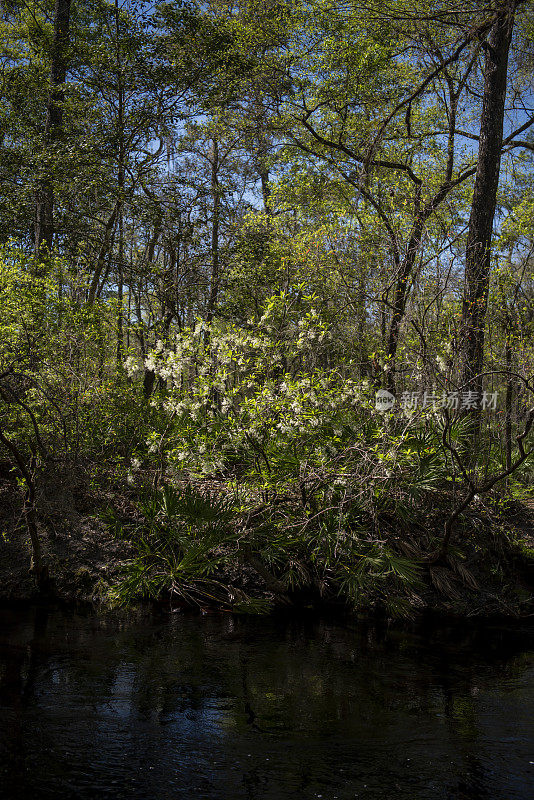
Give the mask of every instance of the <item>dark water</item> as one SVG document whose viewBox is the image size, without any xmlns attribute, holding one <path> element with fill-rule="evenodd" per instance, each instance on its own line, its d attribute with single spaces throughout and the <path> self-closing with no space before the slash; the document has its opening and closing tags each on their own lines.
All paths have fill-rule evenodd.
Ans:
<svg viewBox="0 0 534 800">
<path fill-rule="evenodd" d="M 344 623 L 300 618 L 288 621 L 212 616 L 97 615 L 59 611 L 2 609 L 0 613 L 0 800 L 16 798 L 102 798 L 280 800 L 287 798 L 437 800 L 446 799 L 531 800 L 534 796 L 534 633 L 530 630 L 435 628 L 408 633 L 377 628 L 363 622 Z"/>
</svg>

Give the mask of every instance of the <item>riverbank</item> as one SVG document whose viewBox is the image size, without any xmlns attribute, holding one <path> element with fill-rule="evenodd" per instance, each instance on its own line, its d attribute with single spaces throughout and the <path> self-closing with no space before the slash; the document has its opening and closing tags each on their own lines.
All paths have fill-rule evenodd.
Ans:
<svg viewBox="0 0 534 800">
<path fill-rule="evenodd" d="M 401 521 L 387 518 L 382 521 L 382 530 L 390 545 L 416 566 L 419 577 L 416 589 L 401 592 L 400 582 L 381 583 L 381 592 L 375 591 L 370 580 L 358 606 L 367 611 L 382 610 L 384 591 L 390 593 L 393 609 L 398 598 L 399 614 L 412 616 L 433 611 L 464 617 L 507 616 L 511 618 L 528 617 L 534 613 L 534 504 L 530 501 L 499 501 L 489 498 L 479 501 L 463 515 L 447 559 L 438 563 L 424 563 L 424 555 L 439 536 L 447 511 L 448 498 L 444 495 L 428 507 L 422 508 L 420 521 L 407 531 Z M 125 567 L 136 555 L 135 542 L 109 524 L 109 512 L 127 528 L 144 524 L 137 505 L 139 487 L 125 487 L 121 480 L 114 484 L 112 479 L 88 486 L 86 473 L 70 469 L 67 473 L 51 475 L 39 490 L 39 533 L 50 578 L 45 594 L 66 601 L 85 601 L 108 604 L 125 575 Z M 279 586 L 276 575 L 252 553 L 242 548 L 244 555 L 229 563 L 228 558 L 215 577 L 225 591 L 216 598 L 189 593 L 188 599 L 179 593 L 164 593 L 161 600 L 165 605 L 232 608 L 232 599 L 246 597 L 261 608 L 289 605 L 316 608 L 327 606 L 348 608 L 334 581 L 329 585 L 327 575 L 322 581 L 315 575 L 295 589 Z M 23 523 L 21 495 L 11 480 L 0 480 L 0 600 L 29 600 L 37 594 L 34 577 L 30 573 L 30 542 Z"/>
</svg>

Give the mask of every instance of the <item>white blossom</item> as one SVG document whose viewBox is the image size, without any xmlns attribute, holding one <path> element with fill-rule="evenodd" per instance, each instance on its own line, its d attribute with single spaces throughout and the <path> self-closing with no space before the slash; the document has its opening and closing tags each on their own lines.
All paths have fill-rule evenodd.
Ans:
<svg viewBox="0 0 534 800">
<path fill-rule="evenodd" d="M 124 367 L 129 377 L 133 377 L 135 373 L 139 371 L 140 367 L 138 360 L 135 356 L 128 356 L 124 362 Z"/>
</svg>

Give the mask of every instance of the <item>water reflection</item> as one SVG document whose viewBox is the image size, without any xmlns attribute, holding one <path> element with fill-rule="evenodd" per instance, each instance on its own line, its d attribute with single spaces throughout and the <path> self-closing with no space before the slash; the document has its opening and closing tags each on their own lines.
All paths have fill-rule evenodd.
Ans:
<svg viewBox="0 0 534 800">
<path fill-rule="evenodd" d="M 218 615 L 202 617 L 107 614 L 0 610 L 0 796 L 6 800 L 21 798 L 183 798 L 277 800 L 288 798 L 368 798 L 522 800 L 534 796 L 534 638 L 532 632 L 444 627 L 409 632 L 391 631 L 364 622 L 347 624 L 314 619 L 260 620 Z"/>
</svg>

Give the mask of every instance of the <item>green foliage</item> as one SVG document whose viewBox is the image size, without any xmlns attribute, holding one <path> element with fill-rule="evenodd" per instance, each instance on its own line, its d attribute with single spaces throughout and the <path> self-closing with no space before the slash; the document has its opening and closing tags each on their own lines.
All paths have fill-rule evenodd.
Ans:
<svg viewBox="0 0 534 800">
<path fill-rule="evenodd" d="M 117 372 L 113 351 L 106 342 L 113 319 L 113 305 L 102 302 L 90 307 L 78 301 L 75 286 L 65 281 L 65 266 L 59 259 L 48 265 L 47 277 L 36 277 L 34 259 L 28 259 L 17 249 L 7 248 L 0 257 L 0 384 L 2 402 L 0 411 L 4 428 L 16 438 L 23 452 L 37 452 L 42 459 L 74 459 L 83 453 L 85 457 L 95 457 L 102 454 L 125 457 L 147 436 L 142 424 L 154 425 L 154 413 L 132 388 L 121 369 Z"/>
<path fill-rule="evenodd" d="M 179 490 L 167 485 L 162 491 L 153 491 L 140 500 L 137 506 L 139 521 L 124 527 L 111 509 L 105 517 L 106 523 L 119 535 L 127 539 L 135 548 L 137 556 L 128 563 L 123 579 L 112 593 L 112 599 L 120 604 L 136 597 L 157 598 L 166 592 L 195 603 L 212 601 L 229 602 L 228 590 L 217 578 L 217 572 L 228 562 L 239 535 L 230 525 L 233 520 L 232 507 L 226 499 L 212 499 L 194 491 L 189 486 Z M 246 596 L 241 592 L 240 601 L 247 600 Z"/>
<path fill-rule="evenodd" d="M 212 603 L 223 604 L 239 612 L 262 613 L 272 604 L 272 587 L 269 583 L 252 591 L 230 581 L 229 576 L 245 562 L 254 565 L 259 561 L 271 576 L 277 587 L 275 597 L 282 592 L 294 595 L 304 591 L 321 594 L 325 598 L 338 596 L 342 602 L 359 607 L 374 602 L 396 611 L 403 607 L 405 613 L 421 585 L 421 572 L 417 564 L 369 536 L 369 532 L 339 525 L 340 517 L 332 512 L 322 515 L 318 524 L 288 523 L 286 515 L 265 515 L 249 527 L 251 511 L 237 505 L 226 496 L 209 496 L 200 484 L 194 489 L 190 486 L 170 487 L 150 493 L 137 506 L 137 522 L 123 523 L 111 509 L 103 517 L 109 528 L 132 545 L 136 555 L 126 565 L 122 577 L 110 596 L 113 602 L 127 603 L 139 597 L 158 599 L 169 595 L 171 604 L 178 598 L 189 603 L 203 605 Z"/>
<path fill-rule="evenodd" d="M 4 4 L 0 22 L 3 81 L 0 90 L 0 243 L 0 303 L 0 427 L 35 472 L 59 461 L 84 464 L 97 489 L 100 472 L 116 476 L 116 491 L 136 492 L 145 479 L 165 488 L 139 501 L 135 526 L 109 521 L 137 550 L 116 598 L 174 593 L 200 603 L 212 598 L 241 610 L 263 610 L 274 594 L 339 596 L 351 604 L 382 603 L 401 614 L 417 597 L 421 548 L 413 544 L 412 532 L 441 492 L 456 502 L 472 478 L 498 473 L 511 457 L 532 396 L 533 316 L 532 136 L 520 110 L 531 97 L 532 25 L 527 16 L 533 1 L 518 5 L 507 101 L 509 130 L 518 129 L 503 151 L 485 338 L 485 387 L 499 393 L 499 408 L 485 416 L 475 453 L 469 451 L 473 427 L 459 412 L 448 425 L 434 409 L 382 413 L 375 408 L 376 388 L 396 385 L 396 394 L 463 391 L 465 245 L 477 156 L 476 141 L 488 10 L 472 4 L 461 11 L 432 3 L 369 5 L 226 3 L 92 3 L 72 5 L 66 79 L 61 95 L 62 122 L 52 137 L 47 127 L 54 24 L 51 4 Z M 32 254 L 37 191 L 46 183 L 52 194 L 53 249 L 38 259 Z M 532 480 L 532 458 L 506 484 L 511 495 L 526 497 Z M 265 598 L 236 585 L 227 576 L 251 570 L 263 577 Z"/>
</svg>

